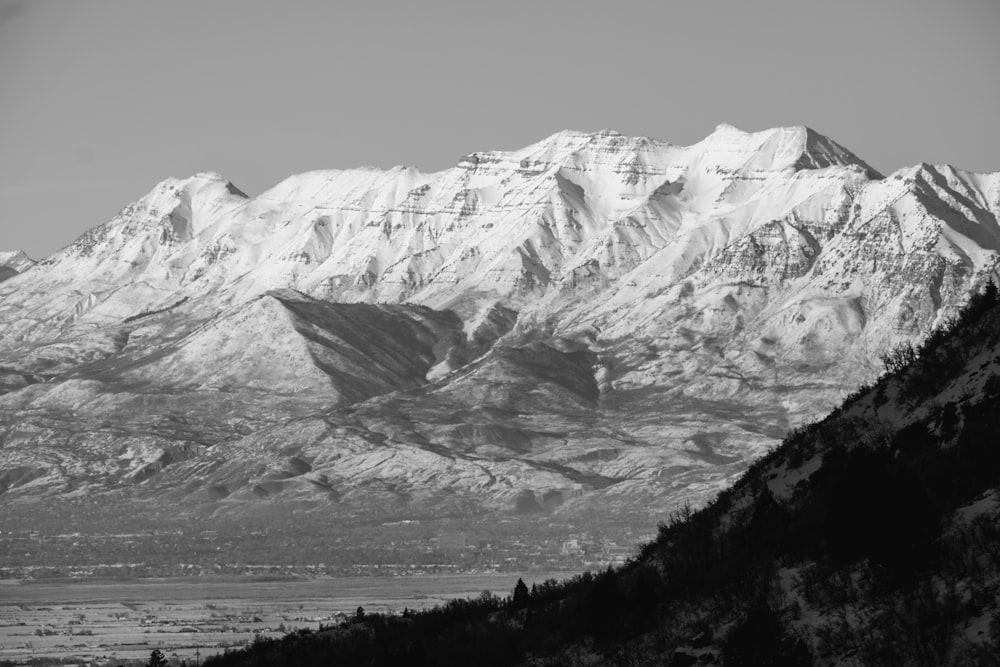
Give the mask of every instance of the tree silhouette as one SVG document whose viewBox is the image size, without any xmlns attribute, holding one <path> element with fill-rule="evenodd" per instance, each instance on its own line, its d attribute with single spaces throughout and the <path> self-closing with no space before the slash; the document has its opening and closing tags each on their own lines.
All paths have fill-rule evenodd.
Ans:
<svg viewBox="0 0 1000 667">
<path fill-rule="evenodd" d="M 519 578 L 513 592 L 513 597 L 512 601 L 515 608 L 522 608 L 528 605 L 529 597 L 529 592 L 527 587 L 522 578 Z"/>
<path fill-rule="evenodd" d="M 146 667 L 168 667 L 169 664 L 167 660 L 159 649 L 154 649 L 151 653 L 149 659 L 146 664 Z"/>
</svg>

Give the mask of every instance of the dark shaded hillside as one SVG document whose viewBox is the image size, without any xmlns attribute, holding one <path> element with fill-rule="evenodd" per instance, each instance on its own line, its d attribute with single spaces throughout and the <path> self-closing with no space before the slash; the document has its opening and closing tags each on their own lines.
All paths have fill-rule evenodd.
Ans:
<svg viewBox="0 0 1000 667">
<path fill-rule="evenodd" d="M 350 622 L 316 632 L 300 632 L 210 660 L 210 665 L 663 665 L 723 664 L 728 665 L 994 665 L 1000 650 L 1000 304 L 992 283 L 951 323 L 931 335 L 919 349 L 901 348 L 884 359 L 889 370 L 875 385 L 861 389 L 826 419 L 790 434 L 781 446 L 753 465 L 739 482 L 700 511 L 681 510 L 628 565 L 541 586 L 503 599 L 489 594 L 426 612 L 390 617 L 360 614 Z"/>
</svg>

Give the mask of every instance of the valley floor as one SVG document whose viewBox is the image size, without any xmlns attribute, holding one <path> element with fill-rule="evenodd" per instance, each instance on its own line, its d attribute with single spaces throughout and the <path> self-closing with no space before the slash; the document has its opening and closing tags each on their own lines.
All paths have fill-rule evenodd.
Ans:
<svg viewBox="0 0 1000 667">
<path fill-rule="evenodd" d="M 7 661 L 17 664 L 40 658 L 83 661 L 117 665 L 126 660 L 145 660 L 153 649 L 159 649 L 168 657 L 192 660 L 223 652 L 226 648 L 243 647 L 258 637 L 277 637 L 294 630 L 337 623 L 355 614 L 360 605 L 368 612 L 395 613 L 432 607 L 452 598 L 477 597 L 484 589 L 507 596 L 517 580 L 517 575 L 492 573 L 401 577 L 330 577 L 264 580 L 252 577 L 205 577 L 116 580 L 54 580 L 46 581 L 0 580 L 0 665 Z M 539 573 L 523 576 L 528 585 L 551 578 L 564 579 L 568 573 Z"/>
</svg>

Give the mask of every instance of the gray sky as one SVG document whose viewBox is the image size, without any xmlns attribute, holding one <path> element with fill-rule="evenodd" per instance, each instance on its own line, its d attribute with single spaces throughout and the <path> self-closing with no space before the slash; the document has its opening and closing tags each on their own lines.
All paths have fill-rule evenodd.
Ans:
<svg viewBox="0 0 1000 667">
<path fill-rule="evenodd" d="M 102 223 L 165 177 L 219 171 L 252 195 L 291 174 L 318 168 L 406 164 L 433 171 L 453 165 L 461 155 L 476 150 L 520 148 L 563 128 L 594 130 L 605 128 L 686 144 L 700 140 L 723 120 L 747 130 L 803 123 L 837 140 L 886 173 L 921 161 L 950 164 L 976 171 L 1000 171 L 1000 3 L 996 0 L 683 0 L 385 1 L 121 0 L 0 0 L 0 249 L 23 249 L 38 259 L 67 244 L 87 228 Z"/>
</svg>

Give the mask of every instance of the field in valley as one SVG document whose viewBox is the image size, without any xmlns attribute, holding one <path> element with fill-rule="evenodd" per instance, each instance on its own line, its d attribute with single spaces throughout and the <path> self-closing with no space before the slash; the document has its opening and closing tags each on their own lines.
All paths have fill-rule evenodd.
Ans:
<svg viewBox="0 0 1000 667">
<path fill-rule="evenodd" d="M 362 607 L 368 612 L 399 612 L 430 607 L 450 599 L 476 596 L 488 589 L 499 595 L 510 594 L 518 575 L 492 573 L 398 577 L 345 577 L 260 581 L 247 578 L 146 579 L 115 581 L 42 581 L 0 580 L 0 661 L 25 662 L 35 657 L 113 665 L 132 660 L 145 660 L 153 649 L 193 664 L 194 660 L 251 642 L 256 636 L 277 637 L 293 630 L 337 623 Z M 570 576 L 565 572 L 523 575 L 527 584 Z"/>
</svg>

